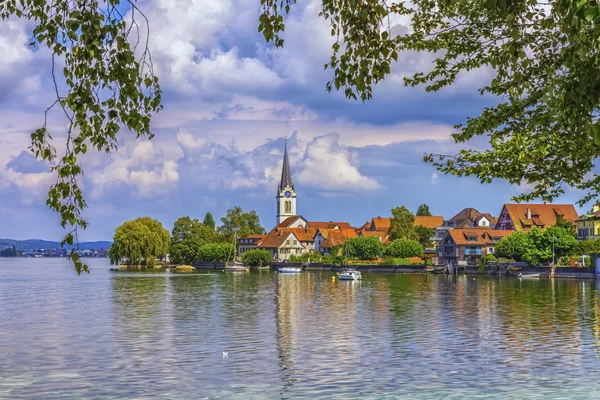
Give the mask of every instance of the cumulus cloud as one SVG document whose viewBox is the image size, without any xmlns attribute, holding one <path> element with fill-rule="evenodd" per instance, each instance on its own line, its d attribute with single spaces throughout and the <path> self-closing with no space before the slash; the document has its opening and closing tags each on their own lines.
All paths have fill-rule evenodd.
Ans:
<svg viewBox="0 0 600 400">
<path fill-rule="evenodd" d="M 296 176 L 298 182 L 311 187 L 327 191 L 353 192 L 378 189 L 382 186 L 372 178 L 362 176 L 358 168 L 359 161 L 357 152 L 352 151 L 338 143 L 340 135 L 335 132 L 327 135 L 315 138 L 308 144 L 303 158 L 299 164 L 299 171 Z"/>
<path fill-rule="evenodd" d="M 111 155 L 111 160 L 107 165 L 91 174 L 91 196 L 97 198 L 103 195 L 107 191 L 125 196 L 129 195 L 129 191 L 121 190 L 125 187 L 133 188 L 133 194 L 139 197 L 144 197 L 167 194 L 179 180 L 179 176 L 177 163 L 172 160 L 161 161 L 161 152 L 156 149 L 152 141 L 138 141 L 132 146 L 121 147 L 118 152 Z"/>
<path fill-rule="evenodd" d="M 434 172 L 431 176 L 431 185 L 435 185 L 438 184 L 439 180 L 438 174 Z"/>
</svg>

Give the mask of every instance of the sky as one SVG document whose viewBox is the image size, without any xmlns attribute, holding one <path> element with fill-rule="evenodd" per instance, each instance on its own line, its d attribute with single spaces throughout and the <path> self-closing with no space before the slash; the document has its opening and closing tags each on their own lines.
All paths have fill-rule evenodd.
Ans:
<svg viewBox="0 0 600 400">
<path fill-rule="evenodd" d="M 478 94 L 477 89 L 493 78 L 493 70 L 479 69 L 460 75 L 455 84 L 436 93 L 426 93 L 423 87 L 404 88 L 402 77 L 432 68 L 432 55 L 425 53 L 402 53 L 389 76 L 374 89 L 373 100 L 363 103 L 345 99 L 341 93 L 326 93 L 325 86 L 332 73 L 322 68 L 331 55 L 330 27 L 318 15 L 319 1 L 309 0 L 300 3 L 286 22 L 285 45 L 282 50 L 266 44 L 257 30 L 259 0 L 148 0 L 137 3 L 147 16 L 150 28 L 150 48 L 163 91 L 164 110 L 153 118 L 152 129 L 156 136 L 149 141 L 121 131 L 118 151 L 111 154 L 87 154 L 81 161 L 85 172 L 82 184 L 89 207 L 83 213 L 90 227 L 80 234 L 80 240 L 111 240 L 115 228 L 124 221 L 145 215 L 159 219 L 169 231 L 178 217 L 187 215 L 201 220 L 208 211 L 218 221 L 232 205 L 256 211 L 267 231 L 275 225 L 277 181 L 280 177 L 285 137 L 287 136 L 293 180 L 296 188 L 298 213 L 310 221 L 348 221 L 356 227 L 375 216 L 389 216 L 392 207 L 404 205 L 415 212 L 420 203 L 428 203 L 433 214 L 450 218 L 467 206 L 498 216 L 504 203 L 528 188 L 511 186 L 501 180 L 484 186 L 475 179 L 446 176 L 422 161 L 424 152 L 453 154 L 460 148 L 449 139 L 454 127 L 496 100 Z M 28 48 L 31 26 L 23 21 L 13 20 L 0 24 L 0 179 L 0 236 L 17 239 L 38 238 L 57 241 L 63 234 L 58 217 L 45 206 L 48 188 L 56 178 L 45 164 L 35 159 L 28 149 L 30 133 L 43 123 L 44 111 L 53 101 L 48 50 Z M 58 141 L 65 128 L 58 115 L 50 115 L 50 126 Z M 574 203 L 582 194 L 569 189 L 559 202 Z M 465 145 L 482 149 L 486 141 L 479 140 Z M 399 20 L 393 29 L 406 29 Z"/>
</svg>

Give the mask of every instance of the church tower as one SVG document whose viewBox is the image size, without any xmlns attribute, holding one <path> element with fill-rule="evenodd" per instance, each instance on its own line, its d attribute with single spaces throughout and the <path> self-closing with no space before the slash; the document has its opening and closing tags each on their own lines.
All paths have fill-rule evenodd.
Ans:
<svg viewBox="0 0 600 400">
<path fill-rule="evenodd" d="M 277 225 L 287 218 L 296 215 L 296 192 L 292 181 L 287 150 L 287 136 L 285 139 L 285 145 L 283 165 L 281 179 L 277 189 Z"/>
</svg>

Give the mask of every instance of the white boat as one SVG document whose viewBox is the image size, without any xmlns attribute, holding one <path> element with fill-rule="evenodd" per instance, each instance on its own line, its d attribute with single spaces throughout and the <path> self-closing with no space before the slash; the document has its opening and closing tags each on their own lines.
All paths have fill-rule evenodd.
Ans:
<svg viewBox="0 0 600 400">
<path fill-rule="evenodd" d="M 524 273 L 519 273 L 518 276 L 521 279 L 539 279 L 540 277 L 540 273 L 528 273 L 522 274 Z"/>
<path fill-rule="evenodd" d="M 242 263 L 235 261 L 232 263 L 227 263 L 224 269 L 228 272 L 245 272 L 250 270 L 250 266 L 246 266 Z"/>
<path fill-rule="evenodd" d="M 300 273 L 302 272 L 302 268 L 300 267 L 281 267 L 276 271 L 279 273 Z"/>
<path fill-rule="evenodd" d="M 340 273 L 339 272 L 338 279 L 341 280 L 361 280 L 362 278 L 361 272 L 356 270 L 347 270 Z"/>
</svg>

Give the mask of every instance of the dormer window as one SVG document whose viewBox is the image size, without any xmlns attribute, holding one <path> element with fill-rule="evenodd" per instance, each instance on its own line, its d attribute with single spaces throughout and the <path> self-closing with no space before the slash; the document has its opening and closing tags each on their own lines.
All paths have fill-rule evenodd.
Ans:
<svg viewBox="0 0 600 400">
<path fill-rule="evenodd" d="M 469 236 L 468 239 L 469 242 L 475 242 L 477 241 L 477 237 L 475 236 Z"/>
</svg>

